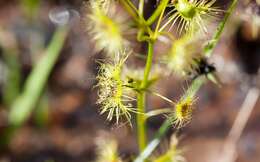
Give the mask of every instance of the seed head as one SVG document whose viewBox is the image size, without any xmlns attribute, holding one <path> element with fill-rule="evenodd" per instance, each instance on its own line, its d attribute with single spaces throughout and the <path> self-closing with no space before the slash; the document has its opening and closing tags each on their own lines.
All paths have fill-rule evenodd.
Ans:
<svg viewBox="0 0 260 162">
<path fill-rule="evenodd" d="M 171 1 L 171 5 L 170 6 L 175 8 L 170 12 L 169 20 L 172 24 L 170 28 L 179 21 L 177 29 L 179 32 L 183 32 L 183 28 L 187 33 L 192 34 L 201 29 L 205 32 L 207 32 L 206 24 L 208 20 L 213 18 L 214 20 L 218 15 L 219 9 L 213 6 L 216 1 L 217 0 L 173 0 L 175 1 Z"/>
<path fill-rule="evenodd" d="M 190 97 L 186 97 L 185 99 L 181 99 L 178 103 L 177 102 L 175 106 L 175 110 L 171 117 L 170 117 L 172 122 L 176 128 L 180 128 L 184 126 L 190 122 L 191 121 L 193 109 L 195 101 L 194 98 Z"/>
<path fill-rule="evenodd" d="M 195 60 L 195 59 L 200 57 L 200 50 L 201 46 L 199 45 L 199 41 L 193 38 L 193 40 L 189 35 L 185 35 L 183 36 L 177 40 L 174 41 L 170 50 L 164 59 L 165 62 L 169 70 L 172 71 L 179 76 L 185 76 L 191 72 L 192 72 L 193 69 L 197 67 L 197 63 Z"/>
<path fill-rule="evenodd" d="M 97 158 L 96 162 L 122 162 L 121 158 L 119 157 L 117 152 L 118 150 L 118 145 L 116 140 L 110 137 L 98 137 L 96 143 L 97 141 Z"/>
<path fill-rule="evenodd" d="M 130 112 L 134 112 L 131 102 L 135 100 L 135 99 L 129 96 L 128 97 L 129 89 L 126 85 L 126 81 L 122 80 L 122 71 L 124 64 L 125 61 L 127 57 L 122 58 L 124 59 L 120 59 L 113 64 L 109 63 L 102 63 L 100 64 L 100 68 L 97 77 L 96 76 L 97 80 L 98 81 L 97 86 L 99 89 L 98 94 L 98 98 L 97 103 L 101 105 L 101 114 L 108 113 L 107 120 L 111 121 L 114 117 L 116 118 L 116 122 L 118 123 L 121 116 L 124 116 L 130 123 L 131 116 Z"/>
<path fill-rule="evenodd" d="M 86 20 L 87 29 L 90 34 L 96 45 L 96 49 L 100 51 L 104 49 L 109 56 L 113 58 L 115 53 L 117 53 L 128 45 L 128 41 L 123 37 L 124 33 L 126 33 L 129 28 L 129 21 L 126 15 L 125 14 L 120 12 L 121 10 L 117 9 L 116 2 L 109 0 L 91 0 L 89 4 L 89 7 L 90 13 L 87 15 Z"/>
</svg>

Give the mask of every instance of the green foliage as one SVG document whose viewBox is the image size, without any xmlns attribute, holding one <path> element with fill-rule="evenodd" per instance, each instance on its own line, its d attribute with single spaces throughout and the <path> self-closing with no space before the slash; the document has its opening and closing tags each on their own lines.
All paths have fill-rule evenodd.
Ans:
<svg viewBox="0 0 260 162">
<path fill-rule="evenodd" d="M 37 63 L 28 77 L 24 86 L 22 93 L 17 98 L 12 105 L 11 108 L 9 116 L 9 120 L 12 126 L 13 125 L 20 125 L 27 120 L 33 109 L 36 105 L 40 97 L 45 86 L 52 69 L 59 55 L 64 43 L 66 37 L 67 29 L 64 27 L 59 27 L 53 36 L 52 40 L 44 53 L 44 55 L 42 59 Z"/>
<path fill-rule="evenodd" d="M 21 3 L 21 7 L 23 10 L 26 16 L 31 19 L 31 18 L 35 18 L 37 16 L 39 9 L 41 1 L 42 0 L 21 0 L 20 3 Z"/>
<path fill-rule="evenodd" d="M 45 92 L 40 98 L 38 104 L 37 102 L 37 107 L 35 108 L 34 117 L 33 115 L 34 119 L 34 120 L 37 126 L 41 127 L 45 127 L 48 123 L 49 119 L 49 99 L 47 93 Z"/>
<path fill-rule="evenodd" d="M 20 65 L 18 57 L 17 49 L 5 47 L 3 49 L 4 52 L 3 53 L 5 63 L 7 66 L 7 76 L 3 91 L 3 96 L 4 102 L 6 106 L 10 106 L 10 105 L 16 98 L 19 94 L 20 93 L 21 79 L 21 72 Z"/>
</svg>

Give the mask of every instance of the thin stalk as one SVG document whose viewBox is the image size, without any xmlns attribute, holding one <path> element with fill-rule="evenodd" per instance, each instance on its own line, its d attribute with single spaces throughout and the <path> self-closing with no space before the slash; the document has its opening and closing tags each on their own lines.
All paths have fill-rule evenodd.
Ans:
<svg viewBox="0 0 260 162">
<path fill-rule="evenodd" d="M 145 106 L 146 100 L 145 102 L 146 94 L 145 90 L 147 87 L 149 75 L 151 68 L 152 64 L 153 52 L 153 44 L 152 42 L 148 42 L 148 52 L 147 56 L 146 65 L 144 72 L 144 77 L 142 81 L 140 89 L 143 90 L 138 94 L 137 99 L 137 111 L 139 112 L 137 115 L 137 129 L 138 143 L 140 152 L 143 151 L 147 144 L 146 129 L 146 118 L 144 114 L 145 114 Z"/>
<path fill-rule="evenodd" d="M 138 9 L 140 18 L 141 17 L 143 17 L 144 7 L 144 0 L 139 0 L 139 6 Z"/>
<path fill-rule="evenodd" d="M 145 94 L 144 92 L 140 92 L 137 97 L 137 108 L 139 113 L 137 113 L 137 131 L 139 151 L 143 151 L 147 144 L 146 129 L 146 119 L 144 115 L 145 111 Z"/>
<path fill-rule="evenodd" d="M 161 139 L 166 133 L 171 126 L 171 122 L 168 120 L 166 120 L 160 128 L 158 132 L 156 133 L 155 137 L 148 145 L 142 153 L 136 158 L 134 162 L 142 162 L 147 158 L 150 156 L 150 155 L 159 144 Z M 205 48 L 205 55 L 209 57 L 212 53 L 213 49 L 214 49 L 217 43 L 220 38 L 221 32 L 222 34 L 225 25 L 227 21 L 234 9 L 238 1 L 239 0 L 233 0 L 226 13 L 223 20 L 220 22 L 219 26 L 216 31 L 211 42 L 209 44 L 208 42 L 208 47 Z M 192 82 L 191 86 L 186 92 L 183 97 L 190 96 L 194 96 L 200 88 L 206 81 L 204 77 L 203 76 L 204 79 L 201 78 L 203 77 L 199 77 Z"/>
<path fill-rule="evenodd" d="M 215 33 L 213 37 L 208 43 L 205 47 L 204 50 L 205 56 L 210 57 L 212 54 L 213 50 L 214 50 L 216 45 L 219 41 L 221 37 L 221 33 L 222 34 L 226 23 L 231 14 L 235 8 L 237 4 L 238 0 L 233 0 L 228 9 L 226 12 L 226 13 L 223 19 L 219 24 Z"/>
<path fill-rule="evenodd" d="M 170 108 L 161 108 L 163 109 L 158 109 L 150 111 L 145 114 L 146 115 L 146 119 L 150 118 L 151 117 L 163 114 L 171 113 L 172 111 L 172 109 Z"/>
<path fill-rule="evenodd" d="M 164 11 L 166 7 L 169 1 L 170 0 L 161 0 L 160 4 L 159 5 L 154 12 L 148 19 L 147 21 L 147 25 L 149 25 L 153 24 L 153 23 L 162 12 L 163 9 Z"/>
<path fill-rule="evenodd" d="M 132 15 L 132 17 L 139 27 L 140 28 L 138 32 L 137 39 L 137 40 L 141 42 L 144 41 L 149 41 L 150 39 L 149 37 L 142 35 L 145 33 L 150 33 L 148 34 L 152 33 L 152 32 L 149 26 L 146 25 L 146 22 L 142 16 L 139 16 L 139 12 L 136 8 L 132 3 L 130 0 L 119 0 L 122 5 L 129 14 L 131 17 Z"/>
<path fill-rule="evenodd" d="M 41 60 L 36 64 L 31 73 L 28 77 L 25 83 L 23 91 L 20 96 L 17 97 L 17 98 L 12 105 L 11 108 L 9 116 L 9 121 L 11 125 L 19 126 L 24 123 L 31 113 L 33 109 L 36 105 L 38 101 L 47 82 L 49 76 L 53 67 L 57 60 L 66 38 L 67 32 L 67 28 L 65 27 L 62 27 L 58 28 L 45 52 L 45 54 Z"/>
<path fill-rule="evenodd" d="M 144 77 L 141 85 L 141 89 L 145 89 L 147 85 L 150 71 L 151 69 L 153 57 L 153 47 L 154 43 L 150 41 L 148 43 L 148 52 L 147 56 L 146 65 L 144 73 Z"/>
<path fill-rule="evenodd" d="M 136 22 L 141 23 L 138 21 L 140 21 L 137 14 L 139 14 L 135 12 L 135 8 L 132 7 L 128 2 L 124 0 L 120 0 L 120 2 L 128 13 L 129 13 Z"/>
<path fill-rule="evenodd" d="M 132 9 L 137 13 L 138 13 L 138 10 L 135 6 L 131 1 L 132 0 L 126 0 L 129 5 L 129 7 L 130 5 Z"/>
<path fill-rule="evenodd" d="M 155 30 L 154 34 L 155 38 L 155 40 L 158 36 L 158 31 L 161 24 L 161 20 L 162 21 L 165 10 L 168 3 L 168 0 L 164 1 L 161 2 L 162 6 L 161 13 L 158 20 Z"/>
<path fill-rule="evenodd" d="M 260 90 L 256 87 L 252 87 L 247 94 L 247 95 L 238 113 L 231 129 L 228 136 L 227 137 L 223 146 L 223 148 L 219 155 L 221 155 L 217 162 L 235 162 L 237 157 L 236 155 L 237 149 L 237 145 L 245 127 L 256 104 L 260 95 Z"/>
<path fill-rule="evenodd" d="M 174 104 L 174 102 L 168 98 L 160 94 L 160 93 L 149 91 L 150 93 L 164 100 L 165 101 L 166 101 L 171 104 Z"/>
</svg>

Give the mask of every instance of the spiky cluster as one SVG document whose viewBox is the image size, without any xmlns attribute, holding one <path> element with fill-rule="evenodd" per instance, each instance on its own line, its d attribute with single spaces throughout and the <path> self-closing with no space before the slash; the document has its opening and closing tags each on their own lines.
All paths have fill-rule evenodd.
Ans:
<svg viewBox="0 0 260 162">
<path fill-rule="evenodd" d="M 134 111 L 130 102 L 134 100 L 136 100 L 135 99 L 127 95 L 129 91 L 124 80 L 122 80 L 122 73 L 123 65 L 127 57 L 124 57 L 124 58 L 117 61 L 113 64 L 109 63 L 104 63 L 106 64 L 101 63 L 97 78 L 98 82 L 97 86 L 99 87 L 97 103 L 101 105 L 101 114 L 108 113 L 107 120 L 111 121 L 115 115 L 116 121 L 118 123 L 121 116 L 124 116 L 129 122 L 131 117 L 131 116 L 130 112 L 134 112 Z"/>
<path fill-rule="evenodd" d="M 188 123 L 189 123 L 192 117 L 192 114 L 194 106 L 195 101 L 194 98 L 190 97 L 185 97 L 187 98 L 182 99 L 175 105 L 175 109 L 174 113 L 170 116 L 170 118 L 173 124 L 176 128 L 180 128 L 184 126 Z"/>
<path fill-rule="evenodd" d="M 96 45 L 97 50 L 103 50 L 103 48 L 110 57 L 114 57 L 114 54 L 121 50 L 122 50 L 127 46 L 128 42 L 124 37 L 124 33 L 128 30 L 129 26 L 127 17 L 123 14 L 122 13 L 118 13 L 119 11 L 116 7 L 116 2 L 109 0 L 91 0 L 88 9 L 90 10 L 85 22 L 88 28 L 87 29 L 90 34 Z"/>
<path fill-rule="evenodd" d="M 99 137 L 97 140 L 97 158 L 96 162 L 122 162 L 121 158 L 119 157 L 117 152 L 118 146 L 117 141 L 110 137 L 108 138 L 103 137 Z"/>
<path fill-rule="evenodd" d="M 184 76 L 191 72 L 197 66 L 197 62 L 193 59 L 199 58 L 200 56 L 200 49 L 199 44 L 197 47 L 196 44 L 198 43 L 198 39 L 196 42 L 196 39 L 191 39 L 189 35 L 186 35 L 174 41 L 170 50 L 166 56 L 165 59 L 168 69 L 172 71 L 179 76 Z"/>
<path fill-rule="evenodd" d="M 177 29 L 180 33 L 184 30 L 188 33 L 192 34 L 199 29 L 201 29 L 205 31 L 203 32 L 207 32 L 206 24 L 208 19 L 212 18 L 216 18 L 220 10 L 218 8 L 214 7 L 213 6 L 216 1 L 217 0 L 172 0 L 170 6 L 174 8 L 173 9 L 169 14 L 170 14 L 169 18 L 169 22 L 171 22 L 171 27 L 175 24 L 179 23 Z"/>
</svg>

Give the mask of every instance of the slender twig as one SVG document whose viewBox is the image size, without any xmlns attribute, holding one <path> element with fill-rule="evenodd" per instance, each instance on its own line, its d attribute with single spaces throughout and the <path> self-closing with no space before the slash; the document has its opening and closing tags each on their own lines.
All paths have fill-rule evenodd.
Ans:
<svg viewBox="0 0 260 162">
<path fill-rule="evenodd" d="M 144 7 L 144 2 L 145 4 L 144 0 L 139 0 L 139 7 L 138 8 L 139 12 L 139 16 L 142 17 L 143 17 Z"/>
<path fill-rule="evenodd" d="M 159 108 L 161 109 L 156 109 L 148 112 L 144 115 L 146 115 L 146 119 L 150 118 L 151 117 L 163 114 L 171 113 L 172 111 L 172 109 L 170 108 Z"/>
<path fill-rule="evenodd" d="M 226 13 L 223 19 L 219 24 L 215 33 L 212 39 L 211 38 L 211 42 L 210 40 L 206 46 L 205 45 L 204 52 L 205 56 L 209 57 L 211 56 L 214 49 L 217 43 L 219 42 L 221 35 L 222 34 L 226 23 L 231 14 L 234 10 L 237 4 L 238 0 L 233 0 L 230 5 L 230 6 L 226 12 Z"/>
<path fill-rule="evenodd" d="M 145 89 L 147 85 L 150 72 L 152 66 L 153 52 L 153 47 L 154 43 L 152 42 L 148 42 L 148 53 L 147 57 L 145 70 L 144 73 L 144 77 L 141 85 L 141 89 Z"/>
<path fill-rule="evenodd" d="M 122 5 L 129 14 L 130 15 L 131 15 L 134 20 L 139 23 L 138 13 L 136 13 L 134 7 L 133 9 L 129 3 L 126 2 L 128 1 L 123 0 L 119 0 Z"/>
<path fill-rule="evenodd" d="M 126 0 L 126 1 L 133 10 L 137 13 L 138 13 L 138 10 L 135 6 L 131 1 L 132 0 Z"/>
<path fill-rule="evenodd" d="M 154 34 L 155 36 L 153 37 L 157 38 L 159 33 L 159 28 L 161 24 L 161 20 L 162 21 L 165 10 L 168 3 L 168 0 L 163 0 L 165 1 L 162 1 L 160 5 L 161 9 L 160 13 L 161 11 L 161 13 L 158 20 L 155 30 Z"/>
<path fill-rule="evenodd" d="M 234 162 L 236 159 L 235 153 L 236 151 L 236 146 L 239 139 L 243 131 L 255 105 L 258 99 L 260 94 L 260 90 L 257 88 L 251 88 L 248 93 L 241 107 L 240 111 L 239 111 L 232 127 L 227 138 L 225 144 L 224 142 L 223 152 L 221 152 L 221 156 L 220 157 L 219 162 Z"/>
<path fill-rule="evenodd" d="M 171 104 L 174 104 L 174 102 L 168 98 L 156 92 L 150 91 L 149 90 L 150 93 L 158 97 L 159 97 L 165 101 L 166 101 Z"/>
<path fill-rule="evenodd" d="M 169 1 L 170 0 L 161 0 L 160 4 L 159 5 L 151 16 L 148 18 L 147 23 L 149 25 L 153 24 L 153 23 L 162 12 L 162 10 L 165 10 L 165 8 L 167 5 Z"/>
</svg>

